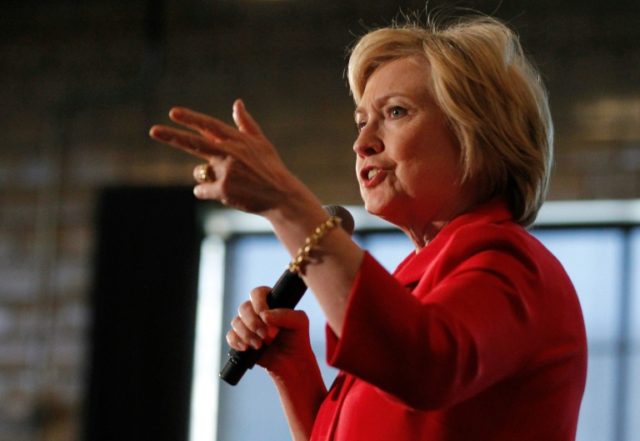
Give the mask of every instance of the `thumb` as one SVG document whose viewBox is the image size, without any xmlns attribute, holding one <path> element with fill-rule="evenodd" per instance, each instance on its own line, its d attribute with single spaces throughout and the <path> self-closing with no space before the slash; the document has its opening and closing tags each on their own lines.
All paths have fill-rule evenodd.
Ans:
<svg viewBox="0 0 640 441">
<path fill-rule="evenodd" d="M 305 312 L 301 310 L 293 310 L 281 308 L 264 311 L 260 313 L 261 318 L 267 325 L 286 330 L 306 330 L 309 326 L 309 319 Z"/>
<path fill-rule="evenodd" d="M 252 116 L 247 111 L 243 101 L 241 99 L 237 99 L 233 105 L 233 111 L 232 115 L 235 123 L 240 131 L 253 135 L 258 135 L 263 136 L 262 130 L 258 124 Z"/>
</svg>

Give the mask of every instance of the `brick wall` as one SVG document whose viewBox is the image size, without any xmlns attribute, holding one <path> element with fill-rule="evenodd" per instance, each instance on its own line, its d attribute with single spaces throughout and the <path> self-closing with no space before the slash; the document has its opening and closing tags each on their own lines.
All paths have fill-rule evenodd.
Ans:
<svg viewBox="0 0 640 441">
<path fill-rule="evenodd" d="M 352 106 L 343 80 L 344 48 L 363 29 L 358 18 L 369 24 L 383 23 L 396 7 L 369 1 L 319 2 L 206 2 L 202 1 L 118 2 L 94 0 L 85 2 L 9 2 L 0 19 L 0 131 L 0 384 L 0 441 L 78 439 L 86 366 L 88 315 L 87 293 L 90 289 L 94 235 L 94 208 L 98 191 L 107 185 L 191 185 L 191 171 L 196 160 L 147 140 L 146 132 L 152 123 L 166 121 L 166 111 L 174 104 L 186 105 L 230 119 L 230 104 L 240 95 L 279 148 L 286 163 L 327 202 L 358 203 L 358 194 L 352 178 Z M 550 87 L 558 137 L 557 161 L 550 198 L 640 198 L 640 91 L 638 87 L 640 51 L 632 45 L 639 40 L 638 5 L 619 0 L 601 11 L 582 2 L 549 2 L 529 11 L 525 2 L 512 2 L 498 11 L 518 27 L 547 79 Z M 469 2 L 484 11 L 492 11 L 499 2 Z"/>
</svg>

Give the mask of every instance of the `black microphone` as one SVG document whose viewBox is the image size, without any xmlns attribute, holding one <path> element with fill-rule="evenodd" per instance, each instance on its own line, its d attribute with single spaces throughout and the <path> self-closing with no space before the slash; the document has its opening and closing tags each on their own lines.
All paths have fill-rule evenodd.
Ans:
<svg viewBox="0 0 640 441">
<path fill-rule="evenodd" d="M 268 294 L 266 299 L 269 309 L 281 308 L 294 309 L 297 304 L 305 292 L 307 287 L 302 278 L 298 274 L 286 269 Z M 248 369 L 252 368 L 260 357 L 264 348 L 264 346 L 257 350 L 251 348 L 244 351 L 237 351 L 231 348 L 228 353 L 229 358 L 219 375 L 221 379 L 231 385 L 236 385 L 240 380 Z M 354 221 L 352 216 L 345 208 L 335 205 L 330 205 L 324 207 L 327 212 L 330 216 L 338 216 L 341 220 L 341 227 L 351 235 L 354 229 Z"/>
</svg>

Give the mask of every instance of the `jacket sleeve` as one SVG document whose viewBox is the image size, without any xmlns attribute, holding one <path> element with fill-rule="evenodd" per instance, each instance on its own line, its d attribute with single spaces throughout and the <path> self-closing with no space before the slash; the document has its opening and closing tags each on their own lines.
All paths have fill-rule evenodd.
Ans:
<svg viewBox="0 0 640 441">
<path fill-rule="evenodd" d="M 537 310 L 535 267 L 508 252 L 488 249 L 478 251 L 467 257 L 436 284 L 419 283 L 412 292 L 401 284 L 367 253 L 351 291 L 341 338 L 328 331 L 327 359 L 330 364 L 352 374 L 377 387 L 410 407 L 423 410 L 434 409 L 454 404 L 476 394 L 495 382 L 523 367 L 538 343 L 541 317 Z"/>
</svg>

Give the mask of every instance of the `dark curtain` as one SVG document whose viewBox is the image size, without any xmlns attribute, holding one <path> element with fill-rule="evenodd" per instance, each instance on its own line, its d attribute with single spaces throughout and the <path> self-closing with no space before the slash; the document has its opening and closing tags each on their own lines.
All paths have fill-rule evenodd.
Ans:
<svg viewBox="0 0 640 441">
<path fill-rule="evenodd" d="M 198 217 L 198 204 L 189 188 L 111 188 L 103 191 L 97 209 L 97 238 L 94 279 L 91 302 L 92 314 L 87 395 L 84 419 L 83 436 L 86 441 L 168 440 L 179 441 L 187 439 L 188 429 L 199 253 L 202 231 Z"/>
</svg>

